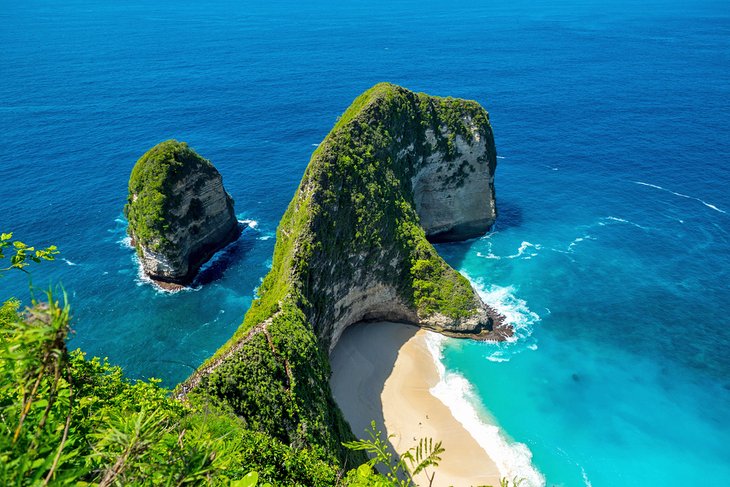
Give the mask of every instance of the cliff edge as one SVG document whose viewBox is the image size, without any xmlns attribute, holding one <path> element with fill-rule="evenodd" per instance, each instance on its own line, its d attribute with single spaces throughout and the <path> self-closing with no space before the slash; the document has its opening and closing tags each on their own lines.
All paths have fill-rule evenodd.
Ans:
<svg viewBox="0 0 730 487">
<path fill-rule="evenodd" d="M 278 227 L 272 268 L 261 284 L 256 298 L 235 335 L 178 390 L 183 395 L 195 390 L 227 404 L 252 427 L 264 430 L 295 446 L 318 445 L 344 462 L 347 455 L 340 443 L 352 436 L 331 396 L 328 383 L 329 369 L 328 354 L 348 325 L 364 320 L 384 320 L 411 323 L 451 336 L 501 341 L 513 333 L 504 318 L 484 303 L 466 278 L 450 267 L 438 254 L 429 240 L 441 241 L 474 237 L 486 231 L 496 218 L 493 181 L 496 164 L 496 151 L 487 113 L 477 102 L 418 94 L 388 83 L 380 83 L 356 98 L 313 154 L 301 182 Z"/>
<path fill-rule="evenodd" d="M 137 161 L 130 176 L 128 200 L 124 211 L 129 223 L 128 232 L 136 249 L 145 274 L 163 288 L 174 289 L 190 284 L 201 266 L 216 252 L 239 237 L 240 229 L 233 210 L 233 200 L 223 187 L 221 175 L 212 164 L 182 142 L 168 140 L 153 147 Z"/>
</svg>

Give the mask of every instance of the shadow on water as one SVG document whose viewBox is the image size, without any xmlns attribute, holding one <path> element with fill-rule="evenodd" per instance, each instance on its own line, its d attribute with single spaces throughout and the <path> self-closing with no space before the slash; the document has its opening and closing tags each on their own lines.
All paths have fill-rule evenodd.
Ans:
<svg viewBox="0 0 730 487">
<path fill-rule="evenodd" d="M 492 233 L 503 231 L 520 226 L 523 221 L 523 214 L 521 208 L 505 200 L 497 200 L 498 212 L 497 221 L 487 233 L 483 236 L 464 241 L 435 244 L 435 247 L 440 255 L 453 267 L 457 269 L 461 268 L 465 260 L 467 255 L 471 253 L 472 245 L 478 240 Z"/>
<path fill-rule="evenodd" d="M 361 439 L 370 437 L 364 431 L 370 428 L 371 421 L 375 421 L 377 430 L 382 432 L 381 438 L 385 439 L 387 435 L 384 423 L 383 408 L 381 397 L 386 381 L 392 373 L 401 347 L 412 338 L 418 330 L 416 326 L 392 323 L 377 322 L 379 323 L 357 323 L 347 328 L 330 355 L 332 374 L 330 381 L 333 395 L 356 437 Z M 397 453 L 394 459 L 398 461 Z"/>
<path fill-rule="evenodd" d="M 523 213 L 521 208 L 508 200 L 498 199 L 497 202 L 497 207 L 498 215 L 497 220 L 491 231 L 499 231 L 521 226 L 523 221 Z"/>
<path fill-rule="evenodd" d="M 257 234 L 246 224 L 242 224 L 242 231 L 239 238 L 214 255 L 212 259 L 203 266 L 193 282 L 193 286 L 199 286 L 209 284 L 218 280 L 222 279 L 226 271 L 245 256 L 249 252 L 253 249 L 257 239 Z"/>
</svg>

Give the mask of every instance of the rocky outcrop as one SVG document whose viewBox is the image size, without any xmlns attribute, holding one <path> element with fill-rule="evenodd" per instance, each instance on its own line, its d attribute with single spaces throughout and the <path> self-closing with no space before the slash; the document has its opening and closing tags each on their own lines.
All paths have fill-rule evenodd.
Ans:
<svg viewBox="0 0 730 487">
<path fill-rule="evenodd" d="M 163 288 L 176 289 L 191 283 L 200 267 L 216 252 L 239 237 L 240 230 L 233 208 L 233 200 L 223 187 L 221 175 L 209 161 L 201 157 L 184 143 L 171 140 L 156 145 L 140 158 L 134 167 L 130 178 L 128 202 L 124 210 L 129 222 L 128 232 L 137 251 L 144 273 Z"/>
<path fill-rule="evenodd" d="M 271 270 L 262 282 L 256 298 L 235 335 L 178 390 L 181 395 L 200 393 L 230 406 L 241 419 L 295 446 L 318 445 L 345 462 L 341 442 L 351 437 L 332 398 L 327 381 L 329 374 L 328 354 L 346 328 L 356 322 L 375 319 L 411 323 L 451 336 L 502 341 L 513 333 L 500 314 L 483 302 L 468 280 L 453 269 L 438 255 L 431 242 L 475 237 L 486 231 L 496 218 L 493 181 L 497 157 L 487 113 L 477 102 L 417 94 L 389 83 L 378 84 L 357 98 L 314 152 L 300 184 L 279 225 Z"/>
<path fill-rule="evenodd" d="M 440 258 L 428 241 L 449 241 L 476 237 L 487 231 L 497 217 L 493 183 L 496 166 L 496 151 L 487 113 L 476 102 L 417 94 L 391 84 L 380 84 L 359 97 L 316 151 L 292 205 L 295 209 L 301 207 L 307 195 L 311 195 L 313 244 L 315 248 L 308 267 L 307 314 L 323 344 L 331 350 L 346 327 L 361 320 L 379 319 L 413 323 L 447 335 L 500 341 L 513 334 L 501 316 L 484 303 L 468 282 Z M 285 215 L 280 230 L 289 231 Z"/>
<path fill-rule="evenodd" d="M 421 225 L 430 241 L 437 242 L 463 240 L 483 235 L 493 224 L 497 216 L 494 186 L 494 174 L 496 167 L 496 151 L 490 125 L 486 123 L 477 124 L 468 116 L 464 118 L 460 133 L 455 133 L 445 124 L 439 124 L 437 128 L 425 128 L 424 137 L 431 153 L 427 156 L 419 155 L 416 167 L 417 172 L 411 179 L 414 201 Z M 451 157 L 439 147 L 438 139 L 450 141 L 453 145 Z M 406 154 L 415 153 L 415 147 L 408 146 Z"/>
</svg>

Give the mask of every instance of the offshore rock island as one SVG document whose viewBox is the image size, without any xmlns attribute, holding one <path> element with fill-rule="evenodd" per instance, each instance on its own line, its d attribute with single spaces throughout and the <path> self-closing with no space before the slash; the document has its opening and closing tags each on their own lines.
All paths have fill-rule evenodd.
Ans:
<svg viewBox="0 0 730 487">
<path fill-rule="evenodd" d="M 163 289 L 178 289 L 191 283 L 200 268 L 213 254 L 238 238 L 241 232 L 233 208 L 233 200 L 223 187 L 221 175 L 212 164 L 182 142 L 168 140 L 153 147 L 138 160 L 130 176 L 128 201 L 125 207 L 125 214 L 129 222 L 128 233 L 139 257 L 144 273 Z"/>
<path fill-rule="evenodd" d="M 229 407 L 252 429 L 265 432 L 297 448 L 305 446 L 320 448 L 343 466 L 360 457 L 340 446 L 353 435 L 332 397 L 328 381 L 330 374 L 328 355 L 347 326 L 364 320 L 384 320 L 414 324 L 450 336 L 500 341 L 514 333 L 502 316 L 483 302 L 467 279 L 454 270 L 440 257 L 430 242 L 471 238 L 486 232 L 496 217 L 493 180 L 496 163 L 496 151 L 487 113 L 477 102 L 418 94 L 388 83 L 380 83 L 356 98 L 313 154 L 301 182 L 278 227 L 272 267 L 259 288 L 257 296 L 235 335 L 178 388 L 178 396 L 201 395 Z"/>
</svg>

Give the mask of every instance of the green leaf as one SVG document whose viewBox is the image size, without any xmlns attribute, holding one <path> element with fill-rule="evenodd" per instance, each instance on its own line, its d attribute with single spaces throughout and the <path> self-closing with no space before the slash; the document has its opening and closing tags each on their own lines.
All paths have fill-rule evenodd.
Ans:
<svg viewBox="0 0 730 487">
<path fill-rule="evenodd" d="M 232 487 L 255 487 L 258 482 L 258 474 L 256 471 L 252 471 L 239 480 L 232 481 L 230 485 Z"/>
<path fill-rule="evenodd" d="M 361 464 L 357 469 L 357 473 L 359 477 L 366 478 L 370 477 L 372 473 L 372 471 L 369 465 L 367 464 Z"/>
</svg>

